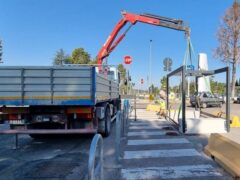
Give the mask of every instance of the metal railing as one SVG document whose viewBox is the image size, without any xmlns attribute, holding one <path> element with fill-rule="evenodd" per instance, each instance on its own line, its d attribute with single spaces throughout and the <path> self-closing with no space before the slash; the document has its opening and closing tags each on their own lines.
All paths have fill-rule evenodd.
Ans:
<svg viewBox="0 0 240 180">
<path fill-rule="evenodd" d="M 103 139 L 101 135 L 100 134 L 96 134 L 93 139 L 91 143 L 89 155 L 88 168 L 88 180 L 104 180 L 103 169 Z M 99 161 L 96 161 L 97 160 Z"/>
<path fill-rule="evenodd" d="M 136 112 L 137 106 L 137 102 L 136 104 L 137 99 L 136 95 L 121 95 L 121 98 L 128 101 L 129 105 L 129 110 L 130 116 L 134 110 L 134 118 L 136 119 L 134 119 L 136 122 L 137 116 Z M 133 100 L 134 101 L 132 105 L 129 104 L 131 104 L 130 101 L 131 100 Z"/>
<path fill-rule="evenodd" d="M 123 132 L 123 136 L 126 136 L 127 134 L 128 123 L 129 117 L 129 106 L 130 108 L 129 100 L 124 100 L 123 112 L 123 116 L 122 121 L 123 119 L 122 123 L 123 125 L 122 124 L 123 128 L 122 126 Z"/>
<path fill-rule="evenodd" d="M 116 128 L 115 143 L 115 157 L 117 164 L 120 160 L 120 152 L 121 136 L 122 120 L 121 114 L 122 115 L 120 111 L 118 111 L 116 117 Z"/>
<path fill-rule="evenodd" d="M 130 105 L 129 100 L 124 100 L 122 111 L 119 110 L 117 113 L 116 118 L 116 126 L 115 143 L 115 158 L 117 163 L 119 163 L 120 159 L 120 151 L 121 137 L 123 137 L 127 136 L 127 132 L 129 120 L 130 109 Z M 136 107 L 135 105 L 134 107 Z M 134 112 L 136 113 L 136 111 Z M 136 114 L 135 115 L 136 118 Z"/>
</svg>

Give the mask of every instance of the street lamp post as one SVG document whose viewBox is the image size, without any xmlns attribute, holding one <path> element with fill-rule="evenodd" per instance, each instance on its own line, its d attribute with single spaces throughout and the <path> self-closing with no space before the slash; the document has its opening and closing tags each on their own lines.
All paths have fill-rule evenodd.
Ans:
<svg viewBox="0 0 240 180">
<path fill-rule="evenodd" d="M 153 93 L 152 92 L 150 86 L 151 88 L 152 80 L 152 74 L 151 70 L 152 66 L 152 40 L 150 40 L 150 43 L 149 52 L 150 50 L 149 55 L 149 94 Z"/>
</svg>

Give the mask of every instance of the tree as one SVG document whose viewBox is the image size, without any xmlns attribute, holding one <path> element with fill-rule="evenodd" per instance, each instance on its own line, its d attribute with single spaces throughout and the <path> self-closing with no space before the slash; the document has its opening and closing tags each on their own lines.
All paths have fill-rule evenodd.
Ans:
<svg viewBox="0 0 240 180">
<path fill-rule="evenodd" d="M 66 63 L 68 63 L 68 62 L 70 58 L 68 55 L 66 55 L 63 49 L 59 49 L 56 53 L 55 57 L 54 58 L 53 64 L 56 65 L 62 65 Z"/>
<path fill-rule="evenodd" d="M 158 95 L 160 90 L 159 89 L 156 85 L 155 87 L 153 84 L 149 87 L 149 92 L 151 92 L 151 94 L 155 96 Z"/>
<path fill-rule="evenodd" d="M 70 63 L 73 64 L 87 64 L 91 61 L 90 54 L 83 49 L 85 48 L 77 48 L 73 50 L 72 55 L 70 59 Z"/>
<path fill-rule="evenodd" d="M 225 93 L 226 85 L 226 84 L 221 82 L 215 81 L 211 78 L 210 77 L 210 82 L 211 92 L 215 94 L 216 92 L 216 94 L 220 94 L 221 95 Z"/>
<path fill-rule="evenodd" d="M 3 56 L 2 47 L 2 41 L 0 39 L 0 62 L 2 62 L 2 54 Z"/>
<path fill-rule="evenodd" d="M 239 48 L 240 40 L 240 4 L 235 0 L 233 4 L 225 13 L 222 19 L 221 18 L 221 23 L 217 33 L 217 38 L 219 42 L 219 46 L 215 49 L 214 54 L 216 58 L 220 58 L 220 60 L 226 63 L 232 64 L 232 78 L 231 85 L 232 89 L 231 92 L 231 96 L 234 97 L 235 88 L 236 74 L 236 67 L 237 65 L 240 61 L 240 46 Z"/>
<path fill-rule="evenodd" d="M 90 60 L 90 62 L 88 62 L 88 64 L 93 65 L 93 64 L 97 64 L 97 58 Z"/>
<path fill-rule="evenodd" d="M 127 82 L 126 79 L 127 81 L 126 73 L 127 75 L 126 69 L 123 64 L 119 64 L 117 67 L 118 70 L 120 74 L 120 79 L 121 83 L 120 84 L 120 93 L 122 94 L 126 94 L 127 92 L 127 85 L 125 85 L 125 82 Z"/>
<path fill-rule="evenodd" d="M 167 80 L 166 76 L 163 76 L 161 80 L 160 81 L 160 86 L 162 90 L 166 90 L 167 86 Z"/>
<path fill-rule="evenodd" d="M 122 82 L 123 81 L 126 79 L 126 69 L 123 64 L 119 64 L 117 67 L 118 70 L 120 74 L 120 78 Z"/>
<path fill-rule="evenodd" d="M 190 83 L 189 86 L 189 92 L 190 90 L 189 95 L 193 95 L 196 91 L 196 86 L 195 81 L 191 80 L 189 83 Z M 186 83 L 186 87 L 188 87 L 188 82 L 187 80 Z"/>
</svg>

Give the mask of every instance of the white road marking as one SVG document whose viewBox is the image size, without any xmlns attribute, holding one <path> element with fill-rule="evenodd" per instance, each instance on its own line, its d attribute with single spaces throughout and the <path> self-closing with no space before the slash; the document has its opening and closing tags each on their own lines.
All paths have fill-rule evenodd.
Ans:
<svg viewBox="0 0 240 180">
<path fill-rule="evenodd" d="M 128 140 L 128 144 L 126 145 L 149 145 L 164 144 L 179 144 L 190 143 L 187 139 L 183 138 L 173 138 L 169 139 L 153 139 L 137 140 Z"/>
<path fill-rule="evenodd" d="M 147 131 L 133 132 L 128 132 L 128 136 L 142 136 L 157 135 L 165 135 L 166 133 L 166 131 L 162 131 L 160 130 L 158 131 Z"/>
<path fill-rule="evenodd" d="M 185 178 L 189 178 L 194 179 L 194 177 L 213 176 L 222 176 L 220 172 L 218 172 L 213 166 L 206 164 L 208 165 L 194 165 L 180 166 L 160 167 L 151 167 L 143 168 L 123 169 L 121 171 L 122 175 L 124 179 L 132 180 L 149 179 L 168 179 Z"/>
<path fill-rule="evenodd" d="M 160 125 L 154 125 L 156 126 L 152 125 L 150 126 L 130 126 L 129 129 L 135 129 L 133 130 L 138 129 L 162 129 L 163 125 L 158 126 Z"/>
<path fill-rule="evenodd" d="M 146 125 L 147 126 L 152 125 L 156 126 L 154 125 L 164 125 L 168 124 L 168 125 L 170 124 L 165 121 L 160 121 L 158 122 L 140 122 L 142 123 L 138 122 L 140 123 L 135 123 L 131 122 L 130 125 L 133 126 L 145 126 Z"/>
<path fill-rule="evenodd" d="M 169 149 L 167 150 L 151 150 L 133 151 L 125 151 L 124 154 L 124 159 L 132 159 L 149 158 L 153 158 L 170 157 L 179 157 L 196 156 L 200 156 L 200 154 L 194 149 L 173 149 L 169 150 Z"/>
</svg>

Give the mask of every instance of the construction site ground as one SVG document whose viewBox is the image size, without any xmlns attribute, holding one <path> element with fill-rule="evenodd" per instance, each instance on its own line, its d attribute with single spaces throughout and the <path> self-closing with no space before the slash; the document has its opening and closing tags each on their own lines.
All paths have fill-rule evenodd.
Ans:
<svg viewBox="0 0 240 180">
<path fill-rule="evenodd" d="M 129 126 L 127 136 L 123 139 L 121 147 L 121 159 L 119 164 L 109 168 L 105 175 L 106 179 L 112 179 L 113 175 L 117 179 L 129 179 L 133 180 L 146 179 L 214 179 L 232 179 L 230 175 L 218 165 L 210 158 L 203 153 L 203 148 L 207 143 L 208 135 L 200 135 L 188 136 L 179 134 L 172 124 L 164 119 L 159 119 L 156 114 L 157 113 L 147 111 L 144 109 L 137 109 L 137 119 L 135 122 L 133 118 L 129 120 Z"/>
<path fill-rule="evenodd" d="M 112 124 L 112 131 L 109 137 L 104 138 L 104 173 L 105 179 L 113 180 L 130 179 L 211 179 L 232 179 L 231 176 L 214 161 L 204 154 L 203 150 L 208 141 L 209 135 L 194 135 L 188 136 L 179 134 L 174 128 L 171 123 L 163 119 L 159 119 L 155 112 L 149 112 L 144 109 L 144 103 L 139 102 L 140 105 L 137 110 L 137 119 L 135 122 L 132 115 L 130 118 L 127 135 L 121 138 L 121 144 L 120 148 L 121 156 L 120 162 L 116 162 L 115 155 L 115 123 Z M 13 135 L 0 135 L 1 146 L 0 153 L 0 179 L 57 179 L 87 179 L 89 150 L 91 141 L 94 136 L 72 136 L 68 137 L 64 136 L 41 139 L 33 139 L 26 135 L 21 135 L 19 141 L 19 148 L 15 150 L 15 139 Z M 5 129 L 10 128 L 4 123 L 0 128 Z"/>
</svg>

